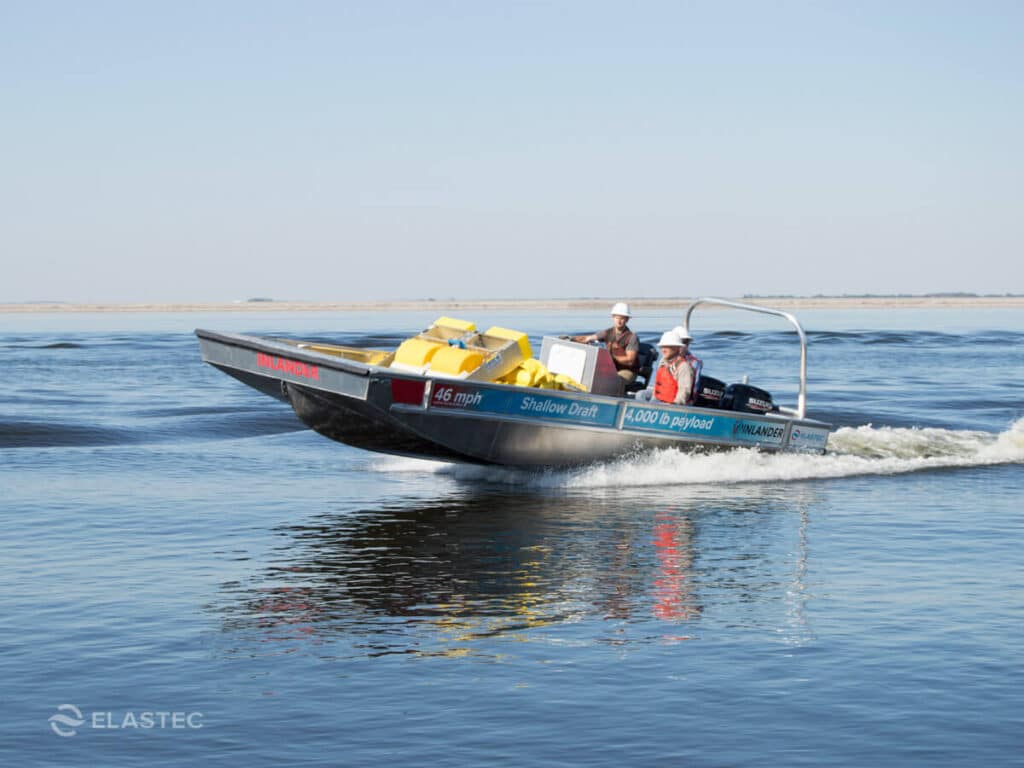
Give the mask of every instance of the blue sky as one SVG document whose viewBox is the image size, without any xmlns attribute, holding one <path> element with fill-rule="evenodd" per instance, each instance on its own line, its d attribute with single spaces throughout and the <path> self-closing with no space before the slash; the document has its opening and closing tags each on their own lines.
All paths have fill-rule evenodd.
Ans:
<svg viewBox="0 0 1024 768">
<path fill-rule="evenodd" d="M 102 2 L 0 2 L 1 301 L 227 301 L 255 296 L 317 301 L 410 298 L 507 298 L 1024 291 L 1024 2 Z"/>
</svg>

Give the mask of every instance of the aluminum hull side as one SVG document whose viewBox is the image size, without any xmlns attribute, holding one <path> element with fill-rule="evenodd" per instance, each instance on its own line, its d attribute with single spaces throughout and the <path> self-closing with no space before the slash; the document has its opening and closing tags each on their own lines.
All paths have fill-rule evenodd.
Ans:
<svg viewBox="0 0 1024 768">
<path fill-rule="evenodd" d="M 255 374 L 219 364 L 211 363 L 215 368 L 264 394 L 284 402 L 289 402 L 285 384 L 280 379 Z"/>
<path fill-rule="evenodd" d="M 679 441 L 661 438 L 648 438 L 617 430 L 522 422 L 484 417 L 444 415 L 409 410 L 402 414 L 402 422 L 432 442 L 447 446 L 482 463 L 529 468 L 579 466 L 612 459 L 652 448 L 677 446 Z"/>
<path fill-rule="evenodd" d="M 286 385 L 289 400 L 296 415 L 309 427 L 326 437 L 356 448 L 389 454 L 446 461 L 476 462 L 472 456 L 460 454 L 423 438 L 395 423 L 385 412 L 381 412 L 366 403 L 346 396 L 306 388 L 299 385 Z"/>
<path fill-rule="evenodd" d="M 375 390 L 376 395 L 386 394 L 384 402 L 377 406 L 370 402 L 369 366 L 344 360 L 334 360 L 315 352 L 305 352 L 295 346 L 257 337 L 197 330 L 204 360 L 218 369 L 262 393 L 289 403 L 301 421 L 320 434 L 356 448 L 392 454 L 455 461 L 473 461 L 472 457 L 463 456 L 418 437 L 389 416 L 390 391 Z M 285 363 L 303 363 L 302 367 Z"/>
</svg>

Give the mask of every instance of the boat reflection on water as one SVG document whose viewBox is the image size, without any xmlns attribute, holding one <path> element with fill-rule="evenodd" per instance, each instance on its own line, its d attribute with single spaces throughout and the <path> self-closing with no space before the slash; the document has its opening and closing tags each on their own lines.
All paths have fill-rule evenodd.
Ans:
<svg viewBox="0 0 1024 768">
<path fill-rule="evenodd" d="M 226 584 L 217 608 L 222 615 L 223 638 L 234 651 L 278 653 L 311 641 L 329 655 L 504 653 L 493 642 L 503 640 L 614 644 L 691 639 L 718 627 L 744 625 L 800 643 L 808 634 L 803 617 L 810 487 L 751 486 L 721 491 L 687 488 L 684 501 L 678 487 L 672 493 L 531 495 L 497 491 L 447 498 L 424 506 L 396 505 L 327 514 L 278 529 L 284 543 L 250 580 Z"/>
<path fill-rule="evenodd" d="M 699 607 L 695 603 L 691 573 L 693 565 L 693 525 L 689 518 L 676 519 L 666 513 L 660 513 L 655 519 L 653 542 L 657 557 L 658 564 L 653 591 L 653 613 L 656 618 L 668 621 L 694 619 L 699 613 Z"/>
</svg>

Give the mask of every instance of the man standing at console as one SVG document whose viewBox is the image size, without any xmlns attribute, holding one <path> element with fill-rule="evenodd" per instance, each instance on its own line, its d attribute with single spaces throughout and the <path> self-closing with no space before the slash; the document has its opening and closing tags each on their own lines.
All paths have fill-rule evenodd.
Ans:
<svg viewBox="0 0 1024 768">
<path fill-rule="evenodd" d="M 624 387 L 634 382 L 639 368 L 638 358 L 639 352 L 639 342 L 636 336 L 629 328 L 627 323 L 631 316 L 630 308 L 625 302 L 618 302 L 611 309 L 613 327 L 591 334 L 570 337 L 573 341 L 581 343 L 600 342 L 605 344 L 616 366 L 617 374 L 623 381 Z"/>
</svg>

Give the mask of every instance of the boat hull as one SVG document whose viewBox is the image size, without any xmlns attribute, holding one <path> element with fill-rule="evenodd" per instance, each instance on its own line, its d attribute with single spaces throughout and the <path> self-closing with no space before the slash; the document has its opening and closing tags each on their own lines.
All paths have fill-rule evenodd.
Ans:
<svg viewBox="0 0 1024 768">
<path fill-rule="evenodd" d="M 640 402 L 625 398 L 420 376 L 334 357 L 302 348 L 296 343 L 243 335 L 198 331 L 204 360 L 261 392 L 288 401 L 301 420 L 316 431 L 339 442 L 367 450 L 441 460 L 537 468 L 584 465 L 646 450 L 673 447 L 683 450 L 709 450 L 754 447 L 764 451 L 791 451 L 823 453 L 831 426 L 818 421 L 777 414 L 758 414 Z"/>
</svg>

